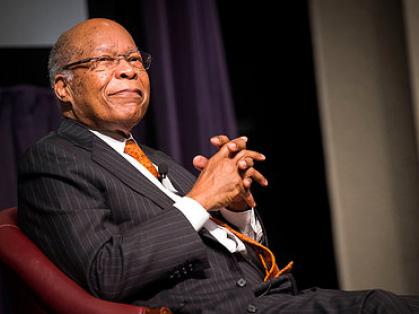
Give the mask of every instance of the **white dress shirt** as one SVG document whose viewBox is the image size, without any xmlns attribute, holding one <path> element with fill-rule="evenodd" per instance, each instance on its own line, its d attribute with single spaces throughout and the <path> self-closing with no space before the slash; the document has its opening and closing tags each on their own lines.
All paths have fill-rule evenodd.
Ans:
<svg viewBox="0 0 419 314">
<path fill-rule="evenodd" d="M 172 184 L 168 176 L 164 177 L 161 182 L 153 175 L 140 163 L 134 158 L 129 155 L 124 153 L 125 142 L 129 139 L 133 139 L 131 134 L 128 139 L 116 139 L 100 132 L 93 130 L 89 130 L 94 134 L 101 139 L 116 151 L 139 171 L 157 187 L 175 202 L 173 206 L 181 211 L 192 225 L 197 232 L 202 228 L 207 229 L 213 237 L 232 253 L 238 252 L 245 253 L 247 249 L 241 240 L 228 230 L 222 227 L 210 220 L 210 216 L 206 209 L 201 206 L 198 202 L 193 199 L 185 196 L 183 198 L 176 193 L 178 192 Z M 241 232 L 254 239 L 260 241 L 263 235 L 260 223 L 256 218 L 253 209 L 242 212 L 235 212 L 221 207 L 220 212 L 226 220 L 238 227 Z M 157 169 L 159 167 L 153 164 Z"/>
</svg>

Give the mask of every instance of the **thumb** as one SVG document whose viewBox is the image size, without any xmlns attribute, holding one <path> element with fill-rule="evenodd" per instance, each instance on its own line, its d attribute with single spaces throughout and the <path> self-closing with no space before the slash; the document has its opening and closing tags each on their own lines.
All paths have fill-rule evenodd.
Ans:
<svg viewBox="0 0 419 314">
<path fill-rule="evenodd" d="M 208 159 L 205 157 L 201 155 L 198 155 L 193 158 L 193 165 L 197 170 L 202 171 L 206 166 L 208 162 Z"/>
</svg>

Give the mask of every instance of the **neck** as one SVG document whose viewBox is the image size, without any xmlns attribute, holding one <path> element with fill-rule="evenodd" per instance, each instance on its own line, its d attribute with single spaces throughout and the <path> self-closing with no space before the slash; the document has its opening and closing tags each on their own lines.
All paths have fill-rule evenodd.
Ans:
<svg viewBox="0 0 419 314">
<path fill-rule="evenodd" d="M 84 121 L 82 121 L 73 116 L 67 114 L 63 114 L 63 116 L 67 118 L 75 121 L 86 126 L 87 127 L 92 130 L 94 130 L 104 134 L 117 140 L 123 140 L 127 139 L 131 137 L 131 135 L 130 131 L 127 131 L 119 129 L 113 129 L 115 130 L 110 129 L 106 129 L 97 125 L 93 123 L 87 123 Z"/>
<path fill-rule="evenodd" d="M 122 131 L 114 130 L 116 131 L 105 130 L 97 129 L 93 129 L 103 134 L 113 138 L 117 140 L 124 140 L 130 138 L 131 133 L 125 133 Z"/>
</svg>

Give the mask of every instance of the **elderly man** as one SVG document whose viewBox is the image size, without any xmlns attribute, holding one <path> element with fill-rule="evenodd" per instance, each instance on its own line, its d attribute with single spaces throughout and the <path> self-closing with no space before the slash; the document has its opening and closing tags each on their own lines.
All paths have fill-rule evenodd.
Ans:
<svg viewBox="0 0 419 314">
<path fill-rule="evenodd" d="M 324 313 L 404 313 L 419 312 L 419 303 L 416 298 L 400 297 L 384 291 L 349 292 L 315 289 L 299 292 L 290 273 L 291 264 L 281 269 L 276 265 L 275 258 L 267 247 L 260 221 L 252 208 L 255 204 L 250 189 L 252 182 L 267 186 L 267 179 L 253 167 L 255 162 L 264 160 L 263 154 L 246 149 L 246 138 L 242 137 L 231 141 L 222 135 L 211 140 L 220 150 L 209 159 L 199 156 L 194 159 L 194 165 L 203 171 L 197 179 L 163 153 L 138 144 L 132 137 L 130 131 L 144 117 L 148 106 L 150 90 L 147 71 L 152 58 L 146 53 L 140 52 L 129 33 L 118 23 L 105 19 L 92 19 L 78 24 L 60 36 L 51 53 L 49 66 L 52 86 L 61 104 L 64 118 L 58 129 L 35 144 L 23 157 L 19 171 L 19 202 L 18 219 L 22 228 L 62 270 L 92 294 L 101 298 L 150 306 L 166 305 L 175 312 L 188 313 Z"/>
</svg>

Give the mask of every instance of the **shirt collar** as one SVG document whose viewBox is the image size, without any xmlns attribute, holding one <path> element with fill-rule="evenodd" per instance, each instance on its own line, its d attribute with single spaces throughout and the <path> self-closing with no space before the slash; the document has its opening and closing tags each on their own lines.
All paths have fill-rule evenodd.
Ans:
<svg viewBox="0 0 419 314">
<path fill-rule="evenodd" d="M 105 142 L 114 149 L 121 154 L 124 153 L 125 145 L 126 141 L 131 139 L 135 141 L 135 140 L 130 132 L 130 134 L 128 138 L 123 138 L 122 136 L 119 138 L 115 138 L 103 133 L 96 130 L 89 129 L 89 131 L 90 131 Z"/>
</svg>

